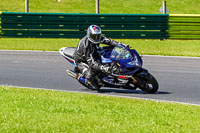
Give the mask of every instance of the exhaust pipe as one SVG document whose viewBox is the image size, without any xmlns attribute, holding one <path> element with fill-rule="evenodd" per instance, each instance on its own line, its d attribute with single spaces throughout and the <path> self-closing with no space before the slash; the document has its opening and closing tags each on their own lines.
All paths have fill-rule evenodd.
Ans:
<svg viewBox="0 0 200 133">
<path fill-rule="evenodd" d="M 71 70 L 66 70 L 67 74 L 72 77 L 76 79 L 85 84 L 88 84 L 86 79 L 83 77 L 79 77 L 77 73 Z"/>
<path fill-rule="evenodd" d="M 76 79 L 77 79 L 78 75 L 78 74 L 71 70 L 66 70 L 67 74 L 72 77 Z"/>
</svg>

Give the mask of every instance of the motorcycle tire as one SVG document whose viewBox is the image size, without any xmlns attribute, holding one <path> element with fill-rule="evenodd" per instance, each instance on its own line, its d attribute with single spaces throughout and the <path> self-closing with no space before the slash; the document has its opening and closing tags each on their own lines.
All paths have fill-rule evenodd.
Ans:
<svg viewBox="0 0 200 133">
<path fill-rule="evenodd" d="M 157 80 L 154 78 L 154 76 L 149 73 L 149 74 L 142 78 L 141 76 L 140 79 L 142 83 L 139 85 L 138 86 L 140 89 L 147 93 L 153 93 L 157 92 L 157 91 L 159 87 Z"/>
<path fill-rule="evenodd" d="M 91 90 L 98 90 L 102 87 L 100 86 L 97 87 L 99 88 L 95 88 L 90 85 L 87 85 L 79 81 L 79 83 L 83 85 L 85 87 Z"/>
</svg>

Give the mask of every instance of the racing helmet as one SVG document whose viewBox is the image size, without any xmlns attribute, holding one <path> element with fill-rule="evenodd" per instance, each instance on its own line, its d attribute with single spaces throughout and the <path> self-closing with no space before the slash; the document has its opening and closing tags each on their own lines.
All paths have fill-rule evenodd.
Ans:
<svg viewBox="0 0 200 133">
<path fill-rule="evenodd" d="M 95 25 L 92 25 L 88 27 L 87 34 L 88 39 L 93 43 L 97 44 L 101 42 L 101 28 L 99 26 Z"/>
</svg>

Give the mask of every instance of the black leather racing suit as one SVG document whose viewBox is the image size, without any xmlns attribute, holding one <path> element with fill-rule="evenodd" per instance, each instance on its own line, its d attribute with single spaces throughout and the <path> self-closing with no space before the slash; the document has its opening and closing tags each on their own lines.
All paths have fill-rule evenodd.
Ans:
<svg viewBox="0 0 200 133">
<path fill-rule="evenodd" d="M 94 71 L 99 71 L 102 65 L 96 61 L 99 55 L 98 55 L 97 51 L 99 48 L 100 42 L 99 44 L 95 44 L 90 41 L 89 40 L 87 36 L 83 37 L 85 38 L 82 38 L 77 47 L 75 52 L 73 56 L 74 56 L 75 62 L 76 63 L 79 70 L 87 79 L 91 79 L 92 76 Z M 114 46 L 118 45 L 118 42 L 107 38 L 105 37 L 101 37 L 101 42 L 102 44 L 106 44 L 114 47 Z"/>
</svg>

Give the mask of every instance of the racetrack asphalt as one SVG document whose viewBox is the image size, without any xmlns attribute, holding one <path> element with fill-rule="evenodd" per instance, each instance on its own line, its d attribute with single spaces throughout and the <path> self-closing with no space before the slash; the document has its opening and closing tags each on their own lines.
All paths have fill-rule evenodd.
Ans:
<svg viewBox="0 0 200 133">
<path fill-rule="evenodd" d="M 136 90 L 128 90 L 109 88 L 103 88 L 98 92 L 87 89 L 79 84 L 74 78 L 68 77 L 65 71 L 67 69 L 73 68 L 71 64 L 62 57 L 58 52 L 22 51 L 5 51 L 1 50 L 0 53 L 0 85 L 15 86 L 52 89 L 68 91 L 74 91 L 90 93 L 94 93 L 110 95 L 122 96 L 154 99 L 181 102 L 187 103 L 196 104 L 200 105 L 200 58 L 177 57 L 161 56 L 143 56 L 144 65 L 143 67 L 149 70 L 150 73 L 155 76 L 158 81 L 160 88 L 156 94 L 147 94 L 138 89 Z"/>
</svg>

